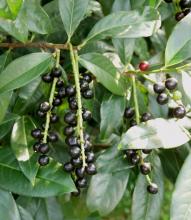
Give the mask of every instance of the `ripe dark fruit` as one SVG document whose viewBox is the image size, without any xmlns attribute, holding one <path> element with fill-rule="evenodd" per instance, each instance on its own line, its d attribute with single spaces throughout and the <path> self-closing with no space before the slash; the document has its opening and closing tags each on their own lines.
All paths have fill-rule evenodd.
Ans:
<svg viewBox="0 0 191 220">
<path fill-rule="evenodd" d="M 143 61 L 139 64 L 139 68 L 141 71 L 145 71 L 149 69 L 149 63 L 147 61 Z"/>
<path fill-rule="evenodd" d="M 50 109 L 51 108 L 49 103 L 48 102 L 44 102 L 40 104 L 39 109 L 41 112 L 48 112 Z"/>
<path fill-rule="evenodd" d="M 92 150 L 92 145 L 89 141 L 85 141 L 84 148 L 86 152 L 88 152 Z"/>
<path fill-rule="evenodd" d="M 42 80 L 47 83 L 53 82 L 52 81 L 53 79 L 51 75 L 47 74 L 46 74 L 42 76 Z"/>
<path fill-rule="evenodd" d="M 183 11 L 183 12 L 185 16 L 189 14 L 191 11 L 191 9 L 189 8 L 188 8 Z"/>
<path fill-rule="evenodd" d="M 89 89 L 89 83 L 85 80 L 81 80 L 80 83 L 80 87 L 82 92 L 88 89 Z"/>
<path fill-rule="evenodd" d="M 67 172 L 72 172 L 74 169 L 74 167 L 72 163 L 68 162 L 64 164 L 64 170 Z"/>
<path fill-rule="evenodd" d="M 177 22 L 178 21 L 182 20 L 185 16 L 184 12 L 178 12 L 175 14 L 175 18 Z"/>
<path fill-rule="evenodd" d="M 137 124 L 137 123 L 133 118 L 130 122 L 130 127 L 136 126 Z"/>
<path fill-rule="evenodd" d="M 84 135 L 84 140 L 86 141 L 90 141 L 90 135 L 88 133 L 84 132 L 83 137 Z"/>
<path fill-rule="evenodd" d="M 52 76 L 57 78 L 61 76 L 62 74 L 62 73 L 61 69 L 55 68 L 54 68 L 51 73 Z"/>
<path fill-rule="evenodd" d="M 53 123 L 55 123 L 59 121 L 59 117 L 57 115 L 53 113 L 50 118 L 50 122 Z"/>
<path fill-rule="evenodd" d="M 92 81 L 92 76 L 89 74 L 84 73 L 82 76 L 83 76 L 83 79 L 89 83 Z"/>
<path fill-rule="evenodd" d="M 67 112 L 64 117 L 64 121 L 69 124 L 76 120 L 76 114 L 73 112 Z"/>
<path fill-rule="evenodd" d="M 79 142 L 78 144 L 78 138 L 74 136 L 70 136 L 65 139 L 66 144 L 68 144 L 70 146 L 78 146 Z"/>
<path fill-rule="evenodd" d="M 165 85 L 162 83 L 156 83 L 153 85 L 153 89 L 155 93 L 159 94 L 165 91 Z"/>
<path fill-rule="evenodd" d="M 40 166 L 44 166 L 48 164 L 49 162 L 49 157 L 46 155 L 40 155 L 38 161 L 38 162 Z"/>
<path fill-rule="evenodd" d="M 66 95 L 69 96 L 74 96 L 76 92 L 76 90 L 72 85 L 68 85 L 66 88 Z"/>
<path fill-rule="evenodd" d="M 82 162 L 81 158 L 77 157 L 79 158 L 73 158 L 71 159 L 71 163 L 72 163 L 74 167 L 79 168 L 77 167 L 81 167 L 82 163 Z"/>
<path fill-rule="evenodd" d="M 34 152 L 38 152 L 39 150 L 39 146 L 40 148 L 41 143 L 37 142 L 33 145 L 33 148 Z"/>
<path fill-rule="evenodd" d="M 53 102 L 53 106 L 58 106 L 62 104 L 62 100 L 60 98 L 56 97 L 57 98 L 54 98 Z"/>
<path fill-rule="evenodd" d="M 69 152 L 72 158 L 78 158 L 79 157 L 81 153 L 81 149 L 77 146 L 73 146 L 75 147 L 71 147 L 69 150 Z"/>
<path fill-rule="evenodd" d="M 78 109 L 78 105 L 76 99 L 75 99 L 69 102 L 69 108 L 72 110 L 77 110 Z"/>
<path fill-rule="evenodd" d="M 145 154 L 150 154 L 152 151 L 152 149 L 144 149 L 141 151 Z"/>
<path fill-rule="evenodd" d="M 77 168 L 75 172 L 77 177 L 82 178 L 85 176 L 85 169 L 82 167 L 78 168 Z"/>
<path fill-rule="evenodd" d="M 151 194 L 157 194 L 158 192 L 158 188 L 157 184 L 153 183 L 151 183 L 151 184 L 147 186 L 147 191 Z"/>
<path fill-rule="evenodd" d="M 131 156 L 130 160 L 133 165 L 135 165 L 139 164 L 140 160 L 140 156 L 137 154 L 135 154 Z"/>
<path fill-rule="evenodd" d="M 97 172 L 95 164 L 91 163 L 89 163 L 86 168 L 86 170 L 87 174 L 91 175 L 95 175 Z"/>
<path fill-rule="evenodd" d="M 124 116 L 124 117 L 128 119 L 133 117 L 135 113 L 135 110 L 132 108 L 128 107 L 125 109 Z"/>
<path fill-rule="evenodd" d="M 38 109 L 37 114 L 40 118 L 44 118 L 46 115 L 46 113 L 39 110 Z"/>
<path fill-rule="evenodd" d="M 82 114 L 83 120 L 86 121 L 91 120 L 92 116 L 91 112 L 89 110 L 85 109 Z"/>
<path fill-rule="evenodd" d="M 48 139 L 48 141 L 53 142 L 59 141 L 58 140 L 58 135 L 54 132 L 49 132 Z"/>
<path fill-rule="evenodd" d="M 45 154 L 49 152 L 49 147 L 47 143 L 41 143 L 38 151 L 43 154 Z"/>
<path fill-rule="evenodd" d="M 56 84 L 56 85 L 57 88 L 61 88 L 65 85 L 64 84 L 63 80 L 59 79 L 58 80 Z"/>
<path fill-rule="evenodd" d="M 93 91 L 90 89 L 87 90 L 82 93 L 82 95 L 85 99 L 89 99 L 93 98 Z"/>
<path fill-rule="evenodd" d="M 40 129 L 38 128 L 34 129 L 33 129 L 31 133 L 32 137 L 35 138 L 39 138 L 37 139 L 42 138 L 42 133 Z"/>
<path fill-rule="evenodd" d="M 144 163 L 140 165 L 140 170 L 143 175 L 146 175 L 150 173 L 151 171 L 151 164 L 149 163 Z"/>
<path fill-rule="evenodd" d="M 168 90 L 174 90 L 177 86 L 177 80 L 174 78 L 169 78 L 165 81 L 165 85 Z"/>
<path fill-rule="evenodd" d="M 87 152 L 86 155 L 86 162 L 89 163 L 93 162 L 95 160 L 95 156 L 93 152 Z"/>
<path fill-rule="evenodd" d="M 77 187 L 81 188 L 85 188 L 87 185 L 87 180 L 84 178 L 79 178 L 81 179 L 77 179 L 76 183 Z"/>
<path fill-rule="evenodd" d="M 143 113 L 141 119 L 142 122 L 145 122 L 151 119 L 152 119 L 152 115 L 149 113 Z"/>
<path fill-rule="evenodd" d="M 184 106 L 180 106 L 176 107 L 173 111 L 173 114 L 175 118 L 181 119 L 185 117 L 186 113 L 186 110 Z"/>
<path fill-rule="evenodd" d="M 190 8 L 191 6 L 191 0 L 181 0 L 179 3 L 179 4 L 181 8 L 181 9 Z"/>
<path fill-rule="evenodd" d="M 66 90 L 63 86 L 62 88 L 59 88 L 58 92 L 57 97 L 61 98 L 61 99 L 66 97 Z"/>
<path fill-rule="evenodd" d="M 125 150 L 125 155 L 129 158 L 136 154 L 136 151 L 131 149 L 129 150 Z"/>
<path fill-rule="evenodd" d="M 162 93 L 157 96 L 157 100 L 158 104 L 162 105 L 167 104 L 169 99 L 167 94 L 166 93 Z"/>
<path fill-rule="evenodd" d="M 75 132 L 74 127 L 70 126 L 66 126 L 64 129 L 64 135 L 67 136 L 72 136 L 70 135 L 74 134 L 74 130 Z"/>
</svg>

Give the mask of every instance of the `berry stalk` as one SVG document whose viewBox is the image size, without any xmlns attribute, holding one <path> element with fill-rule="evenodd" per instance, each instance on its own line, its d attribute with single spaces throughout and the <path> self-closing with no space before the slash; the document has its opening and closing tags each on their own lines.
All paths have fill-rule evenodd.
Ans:
<svg viewBox="0 0 191 220">
<path fill-rule="evenodd" d="M 80 145 L 81 149 L 82 163 L 83 163 L 82 167 L 85 168 L 86 166 L 86 159 L 84 145 L 85 142 L 84 141 L 83 127 L 82 108 L 81 96 L 80 87 L 80 77 L 78 63 L 78 55 L 76 50 L 74 50 L 72 45 L 70 44 L 69 43 L 70 53 L 72 64 L 74 75 L 76 90 L 76 96 L 78 105 L 77 116 L 77 131 L 80 138 Z"/>
<path fill-rule="evenodd" d="M 43 143 L 47 143 L 48 133 L 49 128 L 50 124 L 51 112 L 53 104 L 54 96 L 56 88 L 56 84 L 58 80 L 59 79 L 55 77 L 53 80 L 53 81 L 52 85 L 49 99 L 50 109 L 47 113 L 46 116 L 45 128 L 44 130 Z M 58 48 L 56 51 L 56 63 L 55 67 L 57 68 L 59 67 L 60 57 L 60 51 Z"/>
</svg>

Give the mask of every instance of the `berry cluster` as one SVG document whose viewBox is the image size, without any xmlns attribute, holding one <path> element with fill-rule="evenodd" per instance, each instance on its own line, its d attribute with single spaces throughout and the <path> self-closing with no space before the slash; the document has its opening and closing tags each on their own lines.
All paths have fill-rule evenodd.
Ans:
<svg viewBox="0 0 191 220">
<path fill-rule="evenodd" d="M 179 101 L 181 98 L 181 93 L 178 91 L 174 91 L 177 87 L 178 82 L 177 81 L 175 78 L 168 78 L 165 82 L 165 83 L 160 82 L 153 85 L 153 89 L 157 96 L 156 101 L 157 99 L 158 104 L 163 105 L 167 104 L 169 100 L 170 96 L 171 97 L 176 101 Z M 178 105 L 178 106 L 173 109 L 173 115 L 175 118 L 182 119 L 186 115 L 186 111 L 185 107 L 181 104 Z M 173 95 L 172 93 L 173 91 Z"/>
<path fill-rule="evenodd" d="M 182 19 L 191 12 L 191 0 L 180 0 L 179 2 L 179 6 L 181 9 L 182 10 L 178 12 L 175 14 L 175 18 L 178 22 L 179 21 Z M 174 1 L 172 0 L 165 0 L 166 3 L 171 3 Z"/>
<path fill-rule="evenodd" d="M 49 162 L 49 158 L 47 155 L 50 149 L 48 143 L 49 142 L 54 142 L 58 141 L 58 137 L 57 133 L 54 132 L 49 130 L 50 128 L 49 123 L 55 123 L 59 121 L 59 117 L 54 112 L 55 106 L 58 106 L 62 104 L 62 98 L 60 95 L 60 91 L 61 91 L 64 84 L 64 82 L 60 78 L 62 74 L 62 71 L 58 68 L 53 68 L 50 74 L 46 74 L 42 76 L 42 80 L 47 83 L 51 83 L 55 80 L 56 83 L 57 93 L 53 94 L 54 96 L 52 102 L 51 100 L 43 102 L 39 105 L 39 110 L 38 108 L 37 114 L 40 118 L 45 119 L 45 123 L 43 124 L 42 129 L 38 128 L 35 128 L 31 133 L 32 137 L 33 137 L 38 140 L 33 146 L 33 148 L 35 152 L 39 152 L 41 154 L 39 157 L 38 161 L 41 166 L 46 166 Z"/>
<path fill-rule="evenodd" d="M 90 141 L 90 137 L 88 133 L 83 133 L 83 143 L 81 142 L 80 135 L 80 130 L 77 119 L 79 113 L 78 110 L 78 103 L 77 99 L 76 90 L 74 86 L 71 85 L 65 88 L 65 95 L 68 99 L 69 111 L 64 115 L 64 120 L 67 125 L 64 129 L 64 134 L 66 137 L 65 141 L 69 148 L 69 153 L 71 157 L 70 162 L 65 163 L 64 166 L 65 171 L 71 173 L 76 185 L 78 191 L 71 193 L 75 196 L 79 196 L 81 188 L 85 188 L 87 186 L 87 182 L 86 175 L 92 175 L 96 174 L 96 167 L 94 163 L 95 156 L 92 150 L 92 145 Z M 83 98 L 88 99 L 93 98 L 93 91 L 90 89 L 89 84 L 92 80 L 91 74 L 82 74 L 80 80 L 80 91 Z M 82 108 L 82 117 L 83 121 L 90 121 L 92 116 L 90 111 L 86 108 Z M 85 165 L 83 162 L 83 158 L 85 155 Z M 83 149 L 81 148 L 83 144 Z"/>
</svg>

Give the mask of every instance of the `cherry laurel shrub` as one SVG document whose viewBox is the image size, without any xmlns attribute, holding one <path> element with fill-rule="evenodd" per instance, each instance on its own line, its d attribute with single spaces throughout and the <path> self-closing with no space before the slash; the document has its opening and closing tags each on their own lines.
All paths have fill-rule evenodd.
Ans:
<svg viewBox="0 0 191 220">
<path fill-rule="evenodd" d="M 191 220 L 191 157 L 190 153 L 191 105 L 191 0 L 51 0 L 15 0 L 17 1 L 1 0 L 0 5 L 0 220 L 147 220 L 169 219 L 174 220 Z"/>
</svg>

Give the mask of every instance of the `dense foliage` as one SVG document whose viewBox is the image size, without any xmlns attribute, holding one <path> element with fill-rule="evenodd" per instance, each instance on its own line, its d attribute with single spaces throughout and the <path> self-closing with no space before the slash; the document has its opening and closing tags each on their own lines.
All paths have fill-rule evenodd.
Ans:
<svg viewBox="0 0 191 220">
<path fill-rule="evenodd" d="M 0 200 L 0 219 L 5 220 L 113 220 L 160 220 L 191 220 L 191 171 L 190 141 L 191 119 L 191 12 L 191 0 L 49 0 L 0 0 Z"/>
</svg>

